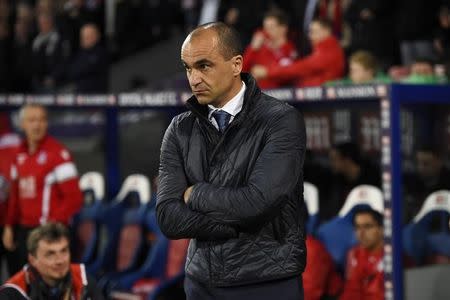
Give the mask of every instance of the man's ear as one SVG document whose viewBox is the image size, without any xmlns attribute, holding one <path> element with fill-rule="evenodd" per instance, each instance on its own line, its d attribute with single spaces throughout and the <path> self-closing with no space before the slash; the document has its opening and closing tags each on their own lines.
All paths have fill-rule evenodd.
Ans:
<svg viewBox="0 0 450 300">
<path fill-rule="evenodd" d="M 234 57 L 233 58 L 233 75 L 235 76 L 239 76 L 242 70 L 243 64 L 243 59 L 242 55 L 238 55 Z"/>
<path fill-rule="evenodd" d="M 29 253 L 28 256 L 28 261 L 31 266 L 35 267 L 36 265 L 36 257 Z"/>
</svg>

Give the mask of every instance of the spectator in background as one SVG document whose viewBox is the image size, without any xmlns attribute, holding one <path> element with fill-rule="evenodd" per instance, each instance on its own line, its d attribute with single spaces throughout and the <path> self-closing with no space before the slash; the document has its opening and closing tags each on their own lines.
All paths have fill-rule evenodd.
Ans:
<svg viewBox="0 0 450 300">
<path fill-rule="evenodd" d="M 435 43 L 435 47 L 440 61 L 446 63 L 450 62 L 450 0 L 449 2 L 448 6 L 442 6 L 439 12 L 439 27 L 436 34 Z"/>
<path fill-rule="evenodd" d="M 389 77 L 380 72 L 379 71 L 377 61 L 374 55 L 367 51 L 361 50 L 352 54 L 349 59 L 349 77 L 341 80 L 333 81 L 327 83 L 327 85 L 344 84 L 357 84 L 380 83 L 389 83 L 390 81 Z"/>
<path fill-rule="evenodd" d="M 251 72 L 254 77 L 259 80 L 263 79 L 280 80 L 294 80 L 299 87 L 320 85 L 327 81 L 341 78 L 344 75 L 345 61 L 344 53 L 337 39 L 332 36 L 332 31 L 331 24 L 327 21 L 323 19 L 315 19 L 310 25 L 310 30 L 309 35 L 313 48 L 312 54 L 296 61 L 288 66 L 280 66 L 269 68 L 259 65 L 254 66 Z"/>
<path fill-rule="evenodd" d="M 348 52 L 353 53 L 360 50 L 371 51 L 378 60 L 382 69 L 386 69 L 394 63 L 395 49 L 396 45 L 393 31 L 391 28 L 393 20 L 393 16 L 394 12 L 392 8 L 392 2 L 388 0 L 360 0 L 356 1 L 351 1 L 345 13 L 345 19 L 351 30 L 351 38 Z"/>
<path fill-rule="evenodd" d="M 402 62 L 403 65 L 411 65 L 417 58 L 422 57 L 429 59 L 435 59 L 435 53 L 433 49 L 433 34 L 438 26 L 438 14 L 440 1 L 418 0 L 399 0 L 396 7 L 394 8 L 396 12 L 395 21 L 395 28 L 400 45 L 400 49 Z"/>
<path fill-rule="evenodd" d="M 379 212 L 367 207 L 356 211 L 353 218 L 353 223 L 358 244 L 350 250 L 347 257 L 346 276 L 343 292 L 339 300 L 353 300 L 357 299 L 372 300 L 384 299 L 384 283 L 383 260 L 383 247 L 384 243 L 383 226 L 383 217 Z"/>
<path fill-rule="evenodd" d="M 58 32 L 54 24 L 54 19 L 52 15 L 46 14 L 42 14 L 38 15 L 38 24 L 39 32 L 32 44 L 33 74 L 33 85 L 34 91 L 40 93 L 53 92 L 63 79 L 63 74 L 70 52 L 70 48 L 68 44 Z"/>
<path fill-rule="evenodd" d="M 70 237 L 69 232 L 65 226 L 59 223 L 48 223 L 33 230 L 27 240 L 28 264 L 21 270 L 8 280 L 4 285 L 0 286 L 0 298 L 3 300 L 23 300 L 30 299 L 35 300 L 54 299 L 99 300 L 103 299 L 93 280 L 87 274 L 83 265 L 70 263 Z"/>
<path fill-rule="evenodd" d="M 6 93 L 10 91 L 11 87 L 10 77 L 11 61 L 11 42 L 9 26 L 6 20 L 0 19 L 0 93 Z"/>
<path fill-rule="evenodd" d="M 435 75 L 434 68 L 434 62 L 426 58 L 416 58 L 410 67 L 410 74 L 401 80 L 403 83 L 416 84 L 435 84 L 446 83 L 447 81 L 445 77 L 442 79 Z"/>
<path fill-rule="evenodd" d="M 75 83 L 75 91 L 78 93 L 106 93 L 108 89 L 108 60 L 107 53 L 100 41 L 100 32 L 95 24 L 86 24 L 81 28 L 80 37 L 80 42 L 81 48 L 74 60 L 71 64 L 68 73 L 68 79 Z"/>
<path fill-rule="evenodd" d="M 404 207 L 403 211 L 404 215 L 404 222 L 410 222 L 419 211 L 427 196 L 436 191 L 443 189 L 450 190 L 450 169 L 445 166 L 442 159 L 442 154 L 439 150 L 432 146 L 421 146 L 416 151 L 415 159 L 416 163 L 416 174 L 405 174 L 404 181 L 405 197 L 403 203 Z"/>
<path fill-rule="evenodd" d="M 46 108 L 37 104 L 27 104 L 20 109 L 19 115 L 20 123 L 25 135 L 25 139 L 18 148 L 14 158 L 11 174 L 12 184 L 3 236 L 3 243 L 5 248 L 10 251 L 14 250 L 16 261 L 12 262 L 17 272 L 26 262 L 27 254 L 25 242 L 30 231 L 41 224 L 51 221 L 56 221 L 68 224 L 72 216 L 82 207 L 82 195 L 78 185 L 78 177 L 75 165 L 68 150 L 56 140 L 47 134 L 48 121 Z"/>
<path fill-rule="evenodd" d="M 358 185 L 365 184 L 373 185 L 379 187 L 381 184 L 380 172 L 378 168 L 362 158 L 359 147 L 355 143 L 349 142 L 335 144 L 330 150 L 329 155 L 331 169 L 334 174 L 329 196 L 325 200 L 322 196 L 321 199 L 327 203 L 320 203 L 320 212 L 322 220 L 327 220 L 337 215 L 351 190 Z"/>
<path fill-rule="evenodd" d="M 222 21 L 228 25 L 233 26 L 240 34 L 242 45 L 248 45 L 251 40 L 253 32 L 259 27 L 265 14 L 269 10 L 269 0 L 248 0 L 244 1 L 240 0 L 232 0 L 230 1 L 220 1 L 218 16 L 219 21 Z"/>
<path fill-rule="evenodd" d="M 287 14 L 279 10 L 271 10 L 265 16 L 263 22 L 263 29 L 256 32 L 253 36 L 251 44 L 246 49 L 243 56 L 243 72 L 249 72 L 254 65 L 261 65 L 270 68 L 278 66 L 283 66 L 291 64 L 297 55 L 295 46 L 292 42 L 288 40 L 288 33 L 289 27 Z M 279 81 L 275 79 L 262 79 L 258 81 L 259 86 L 264 89 L 273 88 L 277 88 L 283 85 L 283 81 Z"/>
<path fill-rule="evenodd" d="M 32 35 L 32 23 L 25 18 L 17 18 L 15 26 L 15 32 L 12 44 L 13 53 L 12 60 L 12 92 L 21 93 L 28 93 L 32 91 L 33 64 L 32 55 L 31 37 Z"/>
</svg>

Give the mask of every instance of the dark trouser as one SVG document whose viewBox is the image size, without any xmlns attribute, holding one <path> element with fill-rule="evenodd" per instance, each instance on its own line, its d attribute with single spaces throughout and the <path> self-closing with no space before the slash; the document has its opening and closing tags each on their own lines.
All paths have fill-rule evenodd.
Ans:
<svg viewBox="0 0 450 300">
<path fill-rule="evenodd" d="M 303 289 L 302 280 L 300 276 L 279 280 L 259 283 L 255 284 L 229 287 L 209 287 L 186 275 L 184 286 L 187 300 L 254 300 L 276 300 L 280 299 L 287 300 L 303 300 Z"/>
<path fill-rule="evenodd" d="M 28 261 L 28 255 L 26 243 L 28 236 L 30 232 L 35 227 L 27 227 L 19 225 L 14 228 L 14 239 L 16 247 L 12 252 L 7 252 L 8 267 L 9 271 L 12 275 L 18 272 Z"/>
<path fill-rule="evenodd" d="M 4 259 L 6 262 L 8 274 L 8 278 L 14 275 L 16 268 L 15 270 L 15 265 L 11 264 L 14 260 L 14 253 L 9 251 L 5 249 L 2 242 L 0 242 L 0 270 L 2 270 L 2 264 Z M 4 236 L 3 235 L 3 227 L 0 227 L 0 237 Z"/>
</svg>

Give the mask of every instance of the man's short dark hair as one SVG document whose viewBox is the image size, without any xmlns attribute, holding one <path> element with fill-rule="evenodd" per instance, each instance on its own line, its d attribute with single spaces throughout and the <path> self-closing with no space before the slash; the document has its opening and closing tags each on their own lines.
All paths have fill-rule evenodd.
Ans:
<svg viewBox="0 0 450 300">
<path fill-rule="evenodd" d="M 374 219 L 378 226 L 383 226 L 383 215 L 379 212 L 375 210 L 369 206 L 362 206 L 362 207 L 355 209 L 352 221 L 354 226 L 357 215 L 362 214 L 367 214 L 371 215 L 373 219 Z"/>
<path fill-rule="evenodd" d="M 60 223 L 55 223 L 51 222 L 40 226 L 32 230 L 28 237 L 27 242 L 27 251 L 35 257 L 39 242 L 43 240 L 47 242 L 56 242 L 65 237 L 69 242 L 70 237 L 67 227 Z"/>
<path fill-rule="evenodd" d="M 360 150 L 357 144 L 352 142 L 342 142 L 340 143 L 334 144 L 332 148 L 338 152 L 343 158 L 347 158 L 350 159 L 356 163 L 359 164 L 361 163 L 361 155 Z"/>
<path fill-rule="evenodd" d="M 276 19 L 279 24 L 282 25 L 288 26 L 289 24 L 289 17 L 283 10 L 276 8 L 270 10 L 264 15 L 264 19 L 268 18 L 272 18 Z"/>
<path fill-rule="evenodd" d="M 200 25 L 191 32 L 191 36 L 194 37 L 201 31 L 206 29 L 210 29 L 216 32 L 219 42 L 219 50 L 224 58 L 228 60 L 237 55 L 242 55 L 243 49 L 240 37 L 238 32 L 232 27 L 222 22 L 211 22 Z"/>
</svg>

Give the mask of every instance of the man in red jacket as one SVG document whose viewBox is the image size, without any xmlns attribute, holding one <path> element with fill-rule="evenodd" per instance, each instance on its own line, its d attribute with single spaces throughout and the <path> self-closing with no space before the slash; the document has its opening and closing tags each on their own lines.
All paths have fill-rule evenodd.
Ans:
<svg viewBox="0 0 450 300">
<path fill-rule="evenodd" d="M 341 291 L 343 283 L 341 276 L 337 272 L 331 256 L 327 251 L 325 247 L 321 242 L 310 235 L 307 235 L 306 243 L 307 251 L 307 265 L 305 271 L 302 276 L 303 277 L 304 295 L 304 300 L 318 300 L 323 299 L 326 297 L 336 297 Z"/>
<path fill-rule="evenodd" d="M 288 66 L 267 67 L 259 65 L 253 67 L 251 72 L 254 77 L 259 80 L 263 79 L 282 80 L 294 80 L 297 87 L 314 86 L 321 85 L 327 81 L 341 78 L 344 74 L 345 64 L 345 59 L 343 50 L 338 41 L 332 34 L 332 28 L 330 23 L 323 19 L 316 19 L 311 22 L 309 33 L 309 37 L 313 46 L 313 50 L 310 55 L 298 60 Z"/>
<path fill-rule="evenodd" d="M 0 299 L 5 300 L 51 300 L 55 299 L 88 300 L 104 300 L 94 281 L 87 275 L 83 264 L 70 264 L 70 256 L 69 233 L 66 227 L 59 223 L 48 223 L 33 230 L 30 234 L 27 241 L 28 255 L 29 264 L 25 265 L 22 269 L 9 279 L 0 288 Z"/>
<path fill-rule="evenodd" d="M 50 221 L 56 221 L 68 224 L 72 216 L 82 207 L 82 195 L 78 185 L 78 177 L 76 168 L 68 150 L 53 138 L 47 135 L 48 122 L 46 109 L 42 105 L 34 104 L 27 104 L 20 109 L 19 117 L 25 136 L 25 140 L 18 148 L 14 158 L 11 174 L 12 183 L 3 237 L 3 244 L 7 250 L 16 252 L 16 271 L 20 269 L 27 260 L 26 240 L 29 232 L 34 228 Z"/>
<path fill-rule="evenodd" d="M 375 300 L 384 299 L 384 283 L 383 260 L 383 219 L 380 213 L 370 208 L 365 208 L 357 211 L 354 216 L 354 225 L 357 239 L 359 244 L 351 249 L 348 254 L 346 272 L 346 280 L 343 293 L 339 300 Z"/>
<path fill-rule="evenodd" d="M 250 72 L 253 66 L 260 65 L 270 68 L 274 68 L 278 66 L 285 66 L 291 64 L 297 56 L 297 52 L 294 44 L 288 40 L 288 17 L 282 10 L 270 10 L 265 16 L 263 22 L 263 30 L 258 30 L 253 36 L 251 43 L 246 49 L 243 56 L 243 72 Z M 275 78 L 268 78 L 259 80 L 258 81 L 259 86 L 263 89 L 277 88 L 287 83 Z"/>
<path fill-rule="evenodd" d="M 15 148 L 20 144 L 20 137 L 16 134 L 12 133 L 8 125 L 9 122 L 6 115 L 1 114 L 0 117 L 0 234 L 2 234 L 5 222 L 7 209 L 7 201 L 9 197 L 10 185 L 10 174 L 11 166 L 15 151 Z M 0 269 L 2 266 L 3 256 L 7 262 L 8 270 L 10 273 L 14 270 L 14 266 L 10 263 L 13 258 L 11 253 L 4 248 L 2 243 L 0 243 Z"/>
</svg>

